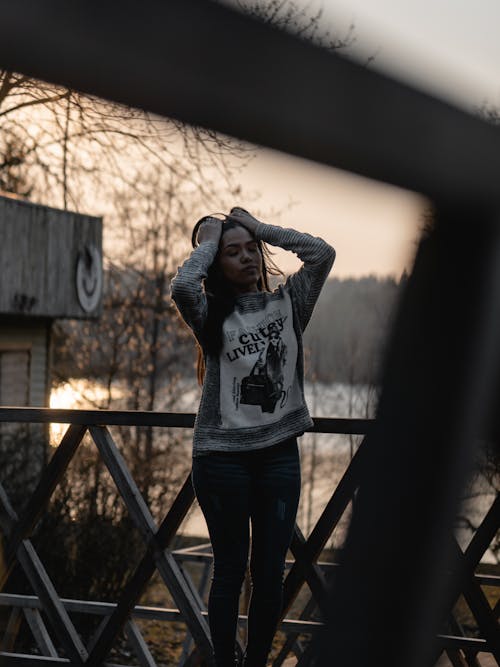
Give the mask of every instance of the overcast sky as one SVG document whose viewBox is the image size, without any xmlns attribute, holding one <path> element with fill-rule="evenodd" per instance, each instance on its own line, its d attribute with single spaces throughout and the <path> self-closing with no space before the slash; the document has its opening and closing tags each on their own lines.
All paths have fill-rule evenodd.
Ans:
<svg viewBox="0 0 500 667">
<path fill-rule="evenodd" d="M 500 108 L 500 0 L 322 0 L 295 0 L 297 5 L 309 5 L 312 12 L 322 6 L 324 25 L 341 37 L 353 23 L 355 40 L 349 54 L 364 61 L 369 56 L 375 56 L 373 67 L 464 108 L 473 111 L 486 104 Z M 241 204 L 252 204 L 251 195 L 259 191 L 258 207 L 266 211 L 282 208 L 284 213 L 269 220 L 323 236 L 337 248 L 337 258 L 333 276 L 358 276 L 372 273 L 400 275 L 403 269 L 410 266 L 425 203 L 418 195 L 375 183 L 333 169 L 266 150 L 262 150 L 241 176 L 243 191 L 249 199 Z M 298 266 L 289 254 L 280 254 L 279 260 L 287 271 Z"/>
</svg>

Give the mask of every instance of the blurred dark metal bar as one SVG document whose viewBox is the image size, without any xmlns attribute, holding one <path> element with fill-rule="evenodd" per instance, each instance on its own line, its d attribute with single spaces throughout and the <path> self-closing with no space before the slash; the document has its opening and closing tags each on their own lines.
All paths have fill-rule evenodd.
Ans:
<svg viewBox="0 0 500 667">
<path fill-rule="evenodd" d="M 433 664 L 434 639 L 446 612 L 446 602 L 457 583 L 446 572 L 459 572 L 459 564 L 449 536 L 458 510 L 461 491 L 471 467 L 478 434 L 483 432 L 490 410 L 499 366 L 500 314 L 500 232 L 498 213 L 488 208 L 446 207 L 438 207 L 435 227 L 421 243 L 414 268 L 406 289 L 390 344 L 377 420 L 366 455 L 368 463 L 363 470 L 341 568 L 342 576 L 335 577 L 329 620 L 320 655 L 320 665 L 338 664 L 343 667 L 382 664 L 386 667 L 422 667 Z M 390 568 L 391 580 L 385 578 Z"/>
<path fill-rule="evenodd" d="M 0 66 L 211 129 L 443 199 L 482 200 L 499 197 L 497 175 L 500 171 L 500 130 L 446 104 L 352 62 L 330 54 L 206 0 L 106 0 L 15 0 L 0 0 Z"/>
</svg>

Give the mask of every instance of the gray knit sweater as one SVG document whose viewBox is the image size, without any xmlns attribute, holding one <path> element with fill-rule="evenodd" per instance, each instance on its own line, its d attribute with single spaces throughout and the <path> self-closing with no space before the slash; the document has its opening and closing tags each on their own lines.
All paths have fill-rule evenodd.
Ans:
<svg viewBox="0 0 500 667">
<path fill-rule="evenodd" d="M 205 353 L 206 371 L 200 404 L 194 428 L 193 455 L 197 456 L 215 451 L 243 451 L 267 447 L 304 432 L 312 423 L 304 397 L 303 381 L 304 377 L 302 333 L 307 325 L 320 292 L 332 266 L 335 256 L 335 250 L 323 240 L 295 230 L 259 223 L 254 236 L 266 243 L 295 252 L 303 263 L 302 267 L 273 292 L 253 292 L 237 297 L 234 311 L 224 320 L 222 336 L 223 346 L 219 356 Z M 202 282 L 217 253 L 218 245 L 211 240 L 201 243 L 179 269 L 172 283 L 172 296 L 183 318 L 200 342 L 208 307 Z"/>
</svg>

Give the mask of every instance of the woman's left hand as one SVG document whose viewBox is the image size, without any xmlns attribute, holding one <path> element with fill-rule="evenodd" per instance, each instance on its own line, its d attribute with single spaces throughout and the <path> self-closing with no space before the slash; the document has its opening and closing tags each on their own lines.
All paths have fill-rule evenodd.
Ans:
<svg viewBox="0 0 500 667">
<path fill-rule="evenodd" d="M 251 215 L 249 212 L 242 208 L 238 207 L 233 207 L 230 212 L 229 216 L 241 224 L 252 233 L 255 232 L 257 227 L 260 223 L 260 221 Z"/>
</svg>

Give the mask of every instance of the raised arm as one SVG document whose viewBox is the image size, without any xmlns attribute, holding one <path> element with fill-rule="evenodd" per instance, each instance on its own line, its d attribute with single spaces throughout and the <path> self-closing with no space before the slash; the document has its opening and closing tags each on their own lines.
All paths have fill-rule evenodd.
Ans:
<svg viewBox="0 0 500 667">
<path fill-rule="evenodd" d="M 266 243 L 294 252 L 304 264 L 298 271 L 289 277 L 286 284 L 294 298 L 302 330 L 306 327 L 322 287 L 330 271 L 335 259 L 335 249 L 322 239 L 291 229 L 263 223 L 259 221 L 242 209 L 236 208 L 231 210 L 231 216 L 238 220 L 243 224 L 259 239 Z"/>
<path fill-rule="evenodd" d="M 196 337 L 200 339 L 208 309 L 207 300 L 203 286 L 203 281 L 207 275 L 208 270 L 216 257 L 221 230 L 221 221 L 211 217 L 201 225 L 198 235 L 198 245 L 184 263 L 179 268 L 171 284 L 171 295 L 183 319 L 193 331 Z"/>
</svg>

